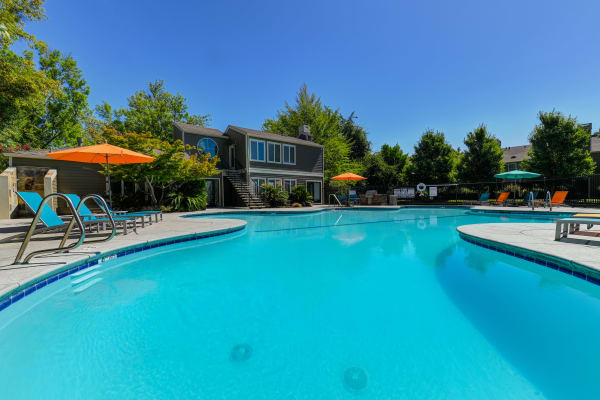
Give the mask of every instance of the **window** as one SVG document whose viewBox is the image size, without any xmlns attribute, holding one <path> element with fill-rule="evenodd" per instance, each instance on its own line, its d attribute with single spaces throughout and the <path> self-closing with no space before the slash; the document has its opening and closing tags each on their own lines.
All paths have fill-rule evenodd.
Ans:
<svg viewBox="0 0 600 400">
<path fill-rule="evenodd" d="M 250 142 L 250 157 L 251 161 L 265 161 L 265 142 L 263 141 L 255 140 L 251 139 Z"/>
<path fill-rule="evenodd" d="M 292 190 L 297 184 L 295 179 L 284 179 L 283 182 L 284 190 L 289 193 L 291 193 Z"/>
<path fill-rule="evenodd" d="M 267 184 L 275 187 L 279 187 L 282 186 L 282 180 L 279 178 L 268 178 L 267 180 Z"/>
<path fill-rule="evenodd" d="M 208 153 L 212 157 L 216 156 L 218 153 L 218 146 L 216 142 L 212 139 L 210 138 L 203 138 L 199 140 L 197 144 L 197 148 L 200 153 Z"/>
<path fill-rule="evenodd" d="M 281 163 L 281 145 L 280 143 L 268 142 L 267 145 L 267 161 L 270 163 Z"/>
<path fill-rule="evenodd" d="M 288 145 L 284 144 L 283 147 L 283 163 L 286 164 L 290 164 L 294 165 L 296 164 L 295 155 L 295 151 L 296 149 L 294 145 Z"/>
<path fill-rule="evenodd" d="M 267 181 L 263 178 L 253 178 L 251 179 L 252 183 L 252 187 L 255 194 L 259 194 L 262 190 L 262 184 L 263 186 L 266 182 Z"/>
</svg>

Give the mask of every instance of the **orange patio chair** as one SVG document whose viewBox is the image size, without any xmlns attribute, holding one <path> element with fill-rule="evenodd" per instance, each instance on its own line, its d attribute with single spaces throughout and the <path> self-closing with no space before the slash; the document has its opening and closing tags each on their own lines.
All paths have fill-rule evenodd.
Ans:
<svg viewBox="0 0 600 400">
<path fill-rule="evenodd" d="M 555 191 L 550 201 L 552 207 L 553 206 L 563 206 L 565 200 L 568 193 L 568 191 Z M 540 199 L 535 201 L 535 203 L 541 205 L 545 207 L 547 205 L 545 199 L 543 200 Z"/>
<path fill-rule="evenodd" d="M 555 191 L 553 195 L 551 201 L 551 205 L 554 206 L 558 206 L 563 205 L 564 202 L 568 193 L 568 191 Z"/>
<path fill-rule="evenodd" d="M 491 204 L 498 205 L 503 205 L 504 203 L 508 198 L 510 194 L 510 192 L 501 192 L 496 201 L 492 202 L 491 203 Z"/>
</svg>

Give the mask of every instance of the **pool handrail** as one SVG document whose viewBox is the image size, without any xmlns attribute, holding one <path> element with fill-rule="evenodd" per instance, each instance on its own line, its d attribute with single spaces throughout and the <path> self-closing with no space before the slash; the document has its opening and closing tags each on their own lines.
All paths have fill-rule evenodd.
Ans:
<svg viewBox="0 0 600 400">
<path fill-rule="evenodd" d="M 340 207 L 343 206 L 342 204 L 336 195 L 332 193 L 331 194 L 330 192 L 328 201 L 330 200 L 332 196 L 333 196 L 333 197 L 336 201 Z"/>
<path fill-rule="evenodd" d="M 49 206 L 47 208 L 47 202 L 54 197 L 62 198 L 66 202 L 73 217 L 67 228 L 58 248 L 44 249 L 34 251 L 27 255 L 22 263 L 28 263 L 30 259 L 40 254 L 64 252 L 77 248 L 82 244 L 85 238 L 85 228 L 72 202 L 68 197 L 61 193 L 51 193 L 43 198 L 38 208 L 35 212 L 35 215 L 16 256 L 13 264 L 21 264 L 21 259 L 30 241 L 43 214 L 52 215 L 56 215 Z M 72 227 L 76 222 L 81 233 L 79 239 L 75 242 L 65 247 L 64 245 L 70 233 Z M 50 225 L 44 222 L 48 229 L 40 230 L 40 232 L 51 230 L 64 226 L 67 224 L 57 225 L 53 223 Z M 29 208 L 33 210 L 31 205 L 25 202 Z M 47 211 L 50 210 L 51 214 Z"/>
</svg>

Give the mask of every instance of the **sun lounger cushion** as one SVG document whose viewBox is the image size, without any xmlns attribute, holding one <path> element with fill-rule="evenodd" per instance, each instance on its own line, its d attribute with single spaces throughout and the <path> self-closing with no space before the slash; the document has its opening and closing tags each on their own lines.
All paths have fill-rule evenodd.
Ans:
<svg viewBox="0 0 600 400">
<path fill-rule="evenodd" d="M 42 212 L 40 218 L 43 224 L 47 227 L 51 227 L 63 225 L 64 221 L 56 214 L 48 204 L 45 204 Z M 43 199 L 37 192 L 17 192 L 18 195 L 33 213 L 37 213 Z"/>
<path fill-rule="evenodd" d="M 599 218 L 600 220 L 600 214 L 588 214 L 583 213 L 579 214 L 576 214 L 571 217 L 572 218 Z"/>
</svg>

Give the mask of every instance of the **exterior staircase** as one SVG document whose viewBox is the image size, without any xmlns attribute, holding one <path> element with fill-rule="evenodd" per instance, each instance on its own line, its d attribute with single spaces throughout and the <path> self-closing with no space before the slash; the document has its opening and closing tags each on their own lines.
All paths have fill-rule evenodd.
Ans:
<svg viewBox="0 0 600 400">
<path fill-rule="evenodd" d="M 253 193 L 251 189 L 239 172 L 228 170 L 224 176 L 232 185 L 238 197 L 242 202 L 245 207 L 254 208 L 261 208 L 265 207 L 265 206 L 261 199 L 257 195 Z"/>
</svg>

